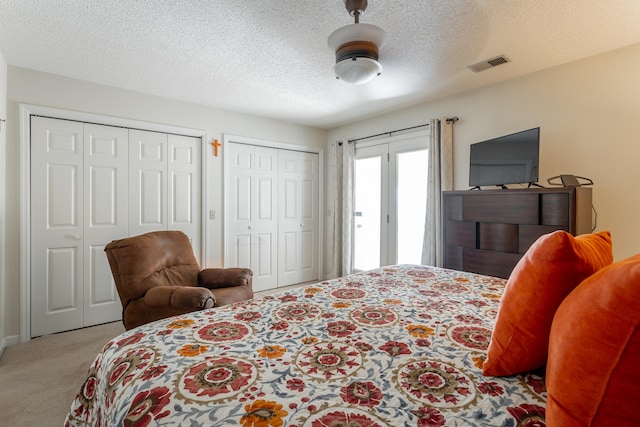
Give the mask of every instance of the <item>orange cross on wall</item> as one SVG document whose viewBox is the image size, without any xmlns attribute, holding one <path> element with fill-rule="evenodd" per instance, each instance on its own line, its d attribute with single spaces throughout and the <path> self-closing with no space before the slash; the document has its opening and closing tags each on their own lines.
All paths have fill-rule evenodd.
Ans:
<svg viewBox="0 0 640 427">
<path fill-rule="evenodd" d="M 217 139 L 213 139 L 215 140 L 210 144 L 214 147 L 214 156 L 218 157 L 218 149 L 222 144 L 219 143 Z"/>
</svg>

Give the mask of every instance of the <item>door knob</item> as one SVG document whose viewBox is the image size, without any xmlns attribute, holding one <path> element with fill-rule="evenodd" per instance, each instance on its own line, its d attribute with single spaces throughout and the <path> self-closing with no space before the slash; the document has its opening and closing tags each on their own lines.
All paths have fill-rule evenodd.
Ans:
<svg viewBox="0 0 640 427">
<path fill-rule="evenodd" d="M 69 234 L 65 235 L 66 238 L 70 238 L 76 240 L 80 240 L 81 238 L 82 237 L 78 234 Z"/>
</svg>

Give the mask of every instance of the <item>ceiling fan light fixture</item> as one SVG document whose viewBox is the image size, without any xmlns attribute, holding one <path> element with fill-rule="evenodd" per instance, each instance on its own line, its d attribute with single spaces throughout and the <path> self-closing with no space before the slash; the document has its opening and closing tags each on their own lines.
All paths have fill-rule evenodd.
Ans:
<svg viewBox="0 0 640 427">
<path fill-rule="evenodd" d="M 378 51 L 387 41 L 388 37 L 385 31 L 375 25 L 359 23 L 359 17 L 367 6 L 366 0 L 346 0 L 345 5 L 350 14 L 356 18 L 356 23 L 339 28 L 328 37 L 328 45 L 336 54 L 336 63 L 333 68 L 336 78 L 352 84 L 359 84 L 366 83 L 382 73 L 382 66 L 378 61 Z"/>
<path fill-rule="evenodd" d="M 382 65 L 377 61 L 373 59 L 360 57 L 355 57 L 351 59 L 346 59 L 335 64 L 333 71 L 337 78 L 347 83 L 356 84 L 362 84 L 370 81 L 381 74 L 382 70 Z"/>
</svg>

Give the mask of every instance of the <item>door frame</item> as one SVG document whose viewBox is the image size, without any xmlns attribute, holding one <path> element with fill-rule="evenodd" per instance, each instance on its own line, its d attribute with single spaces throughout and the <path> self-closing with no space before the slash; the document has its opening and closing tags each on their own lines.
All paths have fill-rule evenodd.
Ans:
<svg viewBox="0 0 640 427">
<path fill-rule="evenodd" d="M 320 148 L 295 144 L 285 143 L 250 137 L 246 137 L 230 134 L 223 134 L 223 152 L 226 152 L 226 146 L 230 143 L 234 143 L 257 146 L 318 154 L 318 261 L 318 280 L 323 280 L 324 274 L 324 252 L 323 254 L 324 243 L 324 148 Z M 227 244 L 228 235 L 225 231 L 227 228 L 227 215 L 226 215 L 229 197 L 227 184 L 227 172 L 229 167 L 228 160 L 228 156 L 224 156 L 223 163 L 223 210 L 224 214 L 223 231 L 223 266 Z"/>
<path fill-rule="evenodd" d="M 19 107 L 20 129 L 19 128 L 20 143 L 20 245 L 20 343 L 28 342 L 31 338 L 31 308 L 30 287 L 31 279 L 30 275 L 31 263 L 30 255 L 31 251 L 31 234 L 30 230 L 31 216 L 30 199 L 31 195 L 30 144 L 31 139 L 30 128 L 30 116 L 46 116 L 54 119 L 69 120 L 102 125 L 137 129 L 189 136 L 201 138 L 201 186 L 202 190 L 201 213 L 201 252 L 203 260 L 207 259 L 206 240 L 208 223 L 205 219 L 207 186 L 207 174 L 205 150 L 208 133 L 204 130 L 174 126 L 110 116 L 21 103 Z"/>
</svg>

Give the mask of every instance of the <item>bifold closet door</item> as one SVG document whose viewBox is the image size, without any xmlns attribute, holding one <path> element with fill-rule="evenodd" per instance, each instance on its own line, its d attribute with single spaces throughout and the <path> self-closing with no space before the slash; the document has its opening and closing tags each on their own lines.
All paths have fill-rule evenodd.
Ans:
<svg viewBox="0 0 640 427">
<path fill-rule="evenodd" d="M 31 337 L 39 336 L 121 319 L 122 308 L 103 247 L 113 240 L 157 230 L 181 230 L 190 237 L 196 257 L 200 261 L 201 242 L 201 139 L 192 137 L 98 125 L 68 120 L 31 117 L 31 179 L 30 202 L 31 206 L 30 245 Z"/>
<path fill-rule="evenodd" d="M 30 244 L 31 336 L 37 336 L 120 319 L 121 306 L 103 250 L 104 246 L 114 238 L 118 238 L 127 233 L 126 197 L 127 175 L 127 131 L 120 128 L 85 124 L 78 122 L 37 117 L 31 117 L 31 204 Z"/>
<path fill-rule="evenodd" d="M 227 198 L 225 212 L 225 267 L 248 266 L 254 270 L 254 289 L 259 291 L 318 279 L 319 171 L 319 154 L 237 143 L 228 143 L 226 149 L 228 158 L 225 171 Z"/>
<path fill-rule="evenodd" d="M 278 286 L 284 286 L 318 279 L 318 228 L 319 224 L 318 197 L 318 173 L 319 156 L 314 153 L 308 153 L 286 150 L 279 150 L 279 196 L 278 249 Z"/>
<path fill-rule="evenodd" d="M 229 159 L 226 177 L 228 196 L 226 214 L 225 267 L 250 267 L 254 272 L 253 286 L 256 291 L 275 288 L 277 284 L 277 180 L 278 150 L 269 148 L 235 143 L 229 143 L 226 148 Z"/>
</svg>

